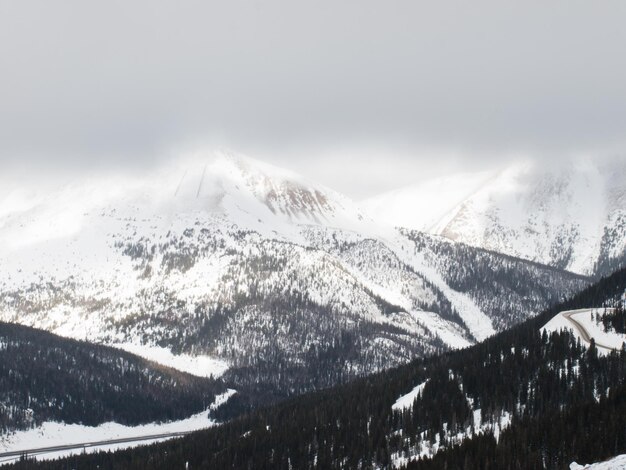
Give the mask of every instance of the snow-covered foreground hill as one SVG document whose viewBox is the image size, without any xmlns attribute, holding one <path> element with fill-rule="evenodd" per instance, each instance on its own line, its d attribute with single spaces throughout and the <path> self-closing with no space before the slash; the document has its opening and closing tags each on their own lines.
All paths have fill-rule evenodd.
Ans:
<svg viewBox="0 0 626 470">
<path fill-rule="evenodd" d="M 617 456 L 609 460 L 592 464 L 583 465 L 573 462 L 570 466 L 570 470 L 622 470 L 626 469 L 626 454 Z"/>
<path fill-rule="evenodd" d="M 445 349 L 469 345 L 542 310 L 546 306 L 582 288 L 587 280 L 566 272 L 458 244 L 439 237 L 378 226 L 348 198 L 290 173 L 238 155 L 223 154 L 195 157 L 139 179 L 102 179 L 66 185 L 46 194 L 9 192 L 0 203 L 0 319 L 45 329 L 65 336 L 116 345 L 139 353 L 164 352 L 169 365 L 188 363 L 189 356 L 201 356 L 204 364 L 231 380 L 239 387 L 262 385 L 286 395 L 329 385 Z"/>
<path fill-rule="evenodd" d="M 626 261 L 626 159 L 622 158 L 609 162 L 599 163 L 583 160 L 566 168 L 547 168 L 534 163 L 518 164 L 499 172 L 455 175 L 378 196 L 364 202 L 363 207 L 375 218 L 396 226 L 425 230 L 454 240 L 584 274 L 607 275 Z"/>
</svg>

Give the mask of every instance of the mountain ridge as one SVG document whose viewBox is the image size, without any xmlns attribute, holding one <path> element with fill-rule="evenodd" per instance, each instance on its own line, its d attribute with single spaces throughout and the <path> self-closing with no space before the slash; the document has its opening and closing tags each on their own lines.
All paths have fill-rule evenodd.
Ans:
<svg viewBox="0 0 626 470">
<path fill-rule="evenodd" d="M 418 186 L 415 193 L 410 187 L 406 189 L 403 198 L 386 194 L 366 200 L 363 205 L 373 218 L 382 220 L 393 225 L 420 229 L 472 245 L 566 269 L 580 274 L 602 276 L 626 263 L 626 188 L 625 184 L 626 161 L 617 158 L 609 161 L 597 162 L 581 159 L 567 168 L 545 167 L 533 162 L 520 163 L 490 174 L 478 183 L 480 174 L 468 175 L 473 191 L 460 194 L 454 185 L 438 185 L 439 194 L 431 192 L 428 201 L 435 208 L 436 217 L 409 212 L 410 206 L 422 207 L 426 202 L 417 200 L 421 193 Z M 437 207 L 437 200 L 451 198 L 456 201 L 453 208 Z M 393 211 L 393 205 L 406 209 Z"/>
<path fill-rule="evenodd" d="M 225 376 L 238 390 L 263 384 L 263 393 L 289 395 L 328 386 L 450 348 L 467 346 L 522 320 L 587 285 L 585 278 L 425 235 L 379 226 L 345 196 L 284 171 L 238 155 L 218 154 L 216 159 L 202 155 L 145 176 L 144 180 L 95 181 L 69 186 L 34 204 L 22 204 L 20 210 L 0 210 L 0 261 L 5 269 L 0 272 L 0 319 L 45 329 L 61 335 L 129 348 L 148 346 L 221 361 L 230 367 Z"/>
</svg>

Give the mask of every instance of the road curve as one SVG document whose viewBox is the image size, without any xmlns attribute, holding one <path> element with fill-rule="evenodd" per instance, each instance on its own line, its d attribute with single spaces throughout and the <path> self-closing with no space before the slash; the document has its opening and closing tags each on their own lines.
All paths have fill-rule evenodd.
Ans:
<svg viewBox="0 0 626 470">
<path fill-rule="evenodd" d="M 585 342 L 590 343 L 592 338 L 592 337 L 582 324 L 572 317 L 574 315 L 587 312 L 590 312 L 594 309 L 577 309 L 579 310 L 564 311 L 559 314 L 569 322 L 576 330 L 580 334 L 582 338 Z M 612 351 L 619 350 L 612 347 L 601 343 L 595 342 L 596 347 Z"/>
</svg>

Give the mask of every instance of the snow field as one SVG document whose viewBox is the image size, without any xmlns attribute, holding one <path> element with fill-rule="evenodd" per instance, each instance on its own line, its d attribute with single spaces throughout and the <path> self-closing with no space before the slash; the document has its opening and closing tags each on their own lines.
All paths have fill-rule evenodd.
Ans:
<svg viewBox="0 0 626 470">
<path fill-rule="evenodd" d="M 620 455 L 606 461 L 587 465 L 581 465 L 575 462 L 570 464 L 570 470 L 626 470 L 626 454 Z"/>
<path fill-rule="evenodd" d="M 237 391 L 229 389 L 222 394 L 218 395 L 208 409 L 182 420 L 162 423 L 154 423 L 137 426 L 126 426 L 113 422 L 104 423 L 95 427 L 55 422 L 46 422 L 36 428 L 0 436 L 0 453 L 74 444 L 79 444 L 168 433 L 189 432 L 213 426 L 217 423 L 208 418 L 208 411 L 216 409 L 227 401 Z M 167 440 L 166 438 L 147 441 L 120 443 L 98 447 L 87 447 L 83 450 L 89 453 L 98 451 L 119 450 L 155 442 Z M 43 460 L 64 457 L 78 453 L 83 453 L 82 449 L 69 449 L 38 456 L 36 457 Z M 8 460 L 1 460 L 0 464 L 19 460 L 19 456 Z"/>
</svg>

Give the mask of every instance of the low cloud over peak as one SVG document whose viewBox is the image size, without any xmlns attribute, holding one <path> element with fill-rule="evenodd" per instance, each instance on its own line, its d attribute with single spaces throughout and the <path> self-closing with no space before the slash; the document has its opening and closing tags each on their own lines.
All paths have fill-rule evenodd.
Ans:
<svg viewBox="0 0 626 470">
<path fill-rule="evenodd" d="M 626 64 L 621 58 L 626 40 L 626 6 L 620 0 L 595 3 L 576 1 L 505 3 L 492 1 L 431 3 L 402 1 L 389 4 L 367 1 L 296 3 L 279 1 L 183 2 L 138 1 L 90 4 L 74 1 L 44 1 L 0 2 L 0 163 L 7 172 L 19 168 L 68 169 L 141 169 L 189 145 L 228 146 L 306 174 L 359 198 L 453 168 L 487 168 L 519 156 L 565 160 L 574 155 L 625 154 L 626 143 Z M 350 179 L 327 176 L 351 169 L 358 175 Z"/>
</svg>

